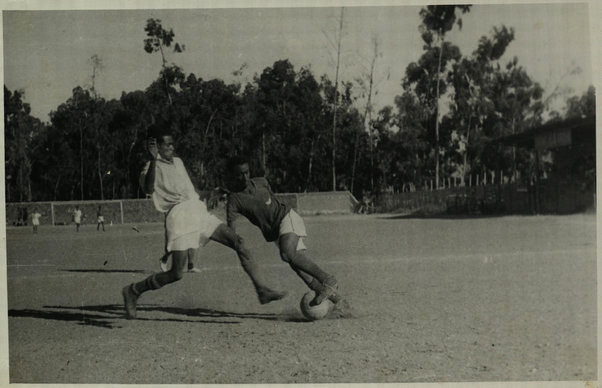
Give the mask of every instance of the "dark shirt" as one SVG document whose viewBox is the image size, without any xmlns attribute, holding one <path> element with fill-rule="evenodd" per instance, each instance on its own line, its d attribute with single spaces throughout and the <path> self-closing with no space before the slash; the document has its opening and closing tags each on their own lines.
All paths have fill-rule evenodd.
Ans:
<svg viewBox="0 0 602 388">
<path fill-rule="evenodd" d="M 227 214 L 227 222 L 230 226 L 239 215 L 246 217 L 249 221 L 260 229 L 266 241 L 276 241 L 279 236 L 279 229 L 282 219 L 290 212 L 291 208 L 287 205 L 280 202 L 272 192 L 268 181 L 264 178 L 252 178 L 249 185 L 243 190 L 239 192 L 232 192 L 228 195 Z"/>
</svg>

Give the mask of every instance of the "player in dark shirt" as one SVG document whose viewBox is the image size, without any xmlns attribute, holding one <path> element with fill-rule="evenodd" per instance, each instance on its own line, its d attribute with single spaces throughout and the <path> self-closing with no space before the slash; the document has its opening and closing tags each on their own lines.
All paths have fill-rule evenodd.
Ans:
<svg viewBox="0 0 602 388">
<path fill-rule="evenodd" d="M 228 159 L 229 189 L 227 208 L 227 223 L 231 228 L 234 221 L 240 214 L 260 229 L 266 241 L 271 242 L 277 242 L 282 260 L 288 263 L 291 267 L 316 294 L 310 305 L 317 305 L 327 298 L 336 303 L 341 299 L 337 292 L 337 282 L 334 276 L 325 272 L 308 257 L 303 239 L 307 236 L 302 218 L 289 206 L 279 201 L 273 193 L 268 182 L 265 178 L 250 178 L 249 164 L 245 159 L 238 157 Z"/>
</svg>

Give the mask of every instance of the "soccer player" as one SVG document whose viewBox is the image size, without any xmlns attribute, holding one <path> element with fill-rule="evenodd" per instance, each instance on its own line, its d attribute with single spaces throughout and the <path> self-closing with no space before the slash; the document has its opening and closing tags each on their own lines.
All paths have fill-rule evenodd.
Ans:
<svg viewBox="0 0 602 388">
<path fill-rule="evenodd" d="M 99 205 L 97 211 L 97 231 L 99 231 L 101 224 L 102 226 L 102 230 L 104 233 L 105 229 L 104 222 L 104 217 L 102 213 L 101 206 L 102 205 Z"/>
<path fill-rule="evenodd" d="M 79 208 L 79 206 L 76 206 L 74 211 L 73 214 L 73 219 L 76 226 L 76 232 L 79 232 L 82 216 L 82 212 Z"/>
<path fill-rule="evenodd" d="M 43 214 L 40 214 L 37 208 L 34 208 L 34 210 L 31 216 L 32 217 L 33 233 L 36 234 L 38 233 L 38 228 L 40 224 L 40 219 L 42 215 Z"/>
<path fill-rule="evenodd" d="M 200 200 L 181 159 L 176 156 L 174 150 L 174 140 L 165 127 L 154 125 L 148 130 L 152 137 L 147 144 L 151 159 L 146 165 L 143 172 L 144 179 L 143 186 L 145 192 L 152 195 L 153 202 L 157 210 L 167 214 L 165 221 L 167 244 L 167 250 L 172 256 L 172 265 L 169 271 L 154 274 L 142 281 L 125 286 L 122 290 L 127 319 L 136 318 L 136 301 L 144 292 L 157 289 L 182 279 L 187 260 L 200 245 L 204 245 L 210 240 L 216 241 L 234 250 L 237 254 L 243 268 L 254 284 L 260 303 L 264 304 L 282 298 L 287 294 L 273 290 L 266 285 L 255 261 L 239 236 L 216 217 L 208 212 L 205 203 Z"/>
<path fill-rule="evenodd" d="M 303 239 L 307 236 L 303 219 L 289 206 L 279 201 L 273 193 L 267 180 L 261 177 L 250 178 L 249 164 L 246 159 L 239 157 L 231 157 L 227 163 L 229 192 L 227 204 L 227 221 L 229 226 L 233 228 L 233 223 L 240 214 L 260 229 L 266 241 L 270 242 L 274 241 L 279 248 L 281 259 L 289 264 L 296 273 L 316 295 L 309 305 L 317 305 L 327 298 L 336 303 L 341 299 L 337 292 L 337 282 L 334 276 L 324 271 L 308 257 L 306 248 Z"/>
</svg>

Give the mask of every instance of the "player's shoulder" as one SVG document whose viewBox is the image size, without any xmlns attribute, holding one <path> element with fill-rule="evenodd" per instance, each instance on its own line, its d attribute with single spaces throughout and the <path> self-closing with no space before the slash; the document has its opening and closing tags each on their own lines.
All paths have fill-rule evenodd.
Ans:
<svg viewBox="0 0 602 388">
<path fill-rule="evenodd" d="M 257 186 L 265 186 L 269 187 L 269 183 L 267 179 L 264 177 L 255 177 L 250 180 Z"/>
</svg>

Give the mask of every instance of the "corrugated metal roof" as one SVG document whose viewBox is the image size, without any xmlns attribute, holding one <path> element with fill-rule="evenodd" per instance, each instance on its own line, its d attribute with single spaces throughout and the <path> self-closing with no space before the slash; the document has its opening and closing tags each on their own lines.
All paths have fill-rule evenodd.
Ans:
<svg viewBox="0 0 602 388">
<path fill-rule="evenodd" d="M 573 139 L 580 142 L 589 141 L 595 142 L 595 129 L 596 127 L 595 118 L 573 118 L 565 120 L 549 122 L 540 126 L 532 128 L 523 132 L 512 135 L 502 137 L 492 140 L 491 143 L 512 146 L 531 148 L 535 148 L 535 137 L 539 135 L 555 131 L 570 129 L 573 135 Z M 580 132 L 586 132 L 585 134 Z"/>
</svg>

